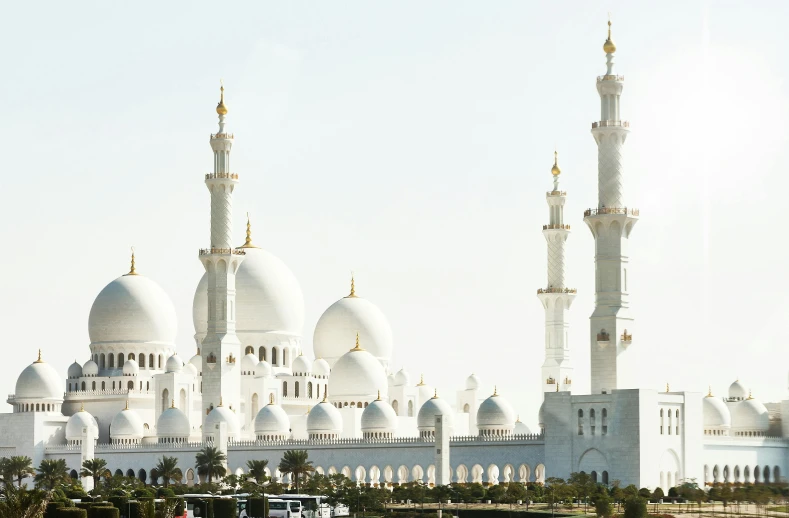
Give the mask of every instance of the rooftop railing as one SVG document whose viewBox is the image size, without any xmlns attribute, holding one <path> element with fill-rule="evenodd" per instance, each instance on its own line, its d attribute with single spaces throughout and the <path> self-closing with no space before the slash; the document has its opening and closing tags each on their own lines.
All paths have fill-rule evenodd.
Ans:
<svg viewBox="0 0 789 518">
<path fill-rule="evenodd" d="M 550 229 L 555 229 L 570 230 L 570 225 L 560 224 L 556 224 L 550 225 L 543 225 L 543 230 Z"/>
</svg>

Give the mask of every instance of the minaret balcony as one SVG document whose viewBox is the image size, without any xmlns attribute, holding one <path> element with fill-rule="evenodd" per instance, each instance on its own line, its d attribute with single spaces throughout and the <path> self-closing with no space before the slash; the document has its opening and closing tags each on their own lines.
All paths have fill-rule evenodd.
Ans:
<svg viewBox="0 0 789 518">
<path fill-rule="evenodd" d="M 570 225 L 560 224 L 550 224 L 546 225 L 543 225 L 543 230 L 570 230 Z"/>
<path fill-rule="evenodd" d="M 215 134 L 211 134 L 211 139 L 234 139 L 234 134 L 230 133 L 219 133 Z"/>
<path fill-rule="evenodd" d="M 613 120 L 603 120 L 605 121 L 592 122 L 592 129 L 607 127 L 620 127 L 629 128 L 630 126 L 629 121 Z"/>
<path fill-rule="evenodd" d="M 597 76 L 597 82 L 610 81 L 624 81 L 625 78 L 624 75 L 603 75 L 601 76 Z"/>
<path fill-rule="evenodd" d="M 584 217 L 587 217 L 601 215 L 607 215 L 609 214 L 614 215 L 621 214 L 625 215 L 638 217 L 640 213 L 639 209 L 635 209 L 624 207 L 625 208 L 617 207 L 601 207 L 603 208 L 587 209 L 584 213 Z"/>
<path fill-rule="evenodd" d="M 546 196 L 566 196 L 567 192 L 566 191 L 562 191 L 555 190 L 551 191 L 547 191 L 546 193 Z"/>
<path fill-rule="evenodd" d="M 205 175 L 205 180 L 214 179 L 228 179 L 237 180 L 239 179 L 239 175 L 235 173 L 209 173 Z"/>
<path fill-rule="evenodd" d="M 576 294 L 578 289 L 568 288 L 555 288 L 551 287 L 549 288 L 541 288 L 537 290 L 537 294 Z"/>
<path fill-rule="evenodd" d="M 246 252 L 244 250 L 232 248 L 209 248 L 205 249 L 199 249 L 199 255 L 201 256 L 205 255 L 220 254 L 245 255 Z"/>
</svg>

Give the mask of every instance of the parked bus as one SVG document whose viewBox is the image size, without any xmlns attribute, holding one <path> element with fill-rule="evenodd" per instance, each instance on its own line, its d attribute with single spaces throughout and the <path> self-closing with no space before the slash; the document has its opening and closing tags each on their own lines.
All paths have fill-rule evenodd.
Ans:
<svg viewBox="0 0 789 518">
<path fill-rule="evenodd" d="M 275 495 L 274 498 L 285 500 L 293 502 L 298 502 L 300 506 L 300 516 L 303 518 L 331 518 L 331 508 L 327 502 L 325 496 L 317 496 L 302 494 L 283 494 L 281 495 Z"/>
</svg>

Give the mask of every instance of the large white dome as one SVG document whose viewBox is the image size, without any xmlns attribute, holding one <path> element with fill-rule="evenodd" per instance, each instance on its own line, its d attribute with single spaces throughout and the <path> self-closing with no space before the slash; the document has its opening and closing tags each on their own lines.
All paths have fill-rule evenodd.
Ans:
<svg viewBox="0 0 789 518">
<path fill-rule="evenodd" d="M 243 249 L 246 253 L 236 275 L 236 333 L 257 332 L 301 336 L 304 318 L 304 301 L 299 283 L 285 263 L 270 253 L 260 248 L 248 247 Z M 207 291 L 208 281 L 206 272 L 200 280 L 193 301 L 193 322 L 197 335 L 204 336 L 207 331 Z"/>
<path fill-rule="evenodd" d="M 189 437 L 191 430 L 189 419 L 183 411 L 173 406 L 164 411 L 157 420 L 156 428 L 157 436 L 165 438 L 176 438 L 185 439 Z"/>
<path fill-rule="evenodd" d="M 69 417 L 66 425 L 65 434 L 67 441 L 74 441 L 82 439 L 82 430 L 87 427 L 92 426 L 95 434 L 94 441 L 98 436 L 98 425 L 94 417 L 83 409 Z"/>
<path fill-rule="evenodd" d="M 361 431 L 364 433 L 376 433 L 393 434 L 397 429 L 398 422 L 396 413 L 390 404 L 386 401 L 380 399 L 376 399 L 367 406 L 364 410 L 361 417 Z"/>
<path fill-rule="evenodd" d="M 506 399 L 494 392 L 494 394 L 486 399 L 481 403 L 477 412 L 476 421 L 477 426 L 480 431 L 498 431 L 504 433 L 511 433 L 514 427 L 515 416 L 512 408 Z"/>
<path fill-rule="evenodd" d="M 738 379 L 730 385 L 729 390 L 729 398 L 733 400 L 745 400 L 748 396 L 748 390 L 742 382 Z"/>
<path fill-rule="evenodd" d="M 287 438 L 290 434 L 290 422 L 287 413 L 278 405 L 270 403 L 260 410 L 255 418 L 254 427 L 256 436 L 273 436 L 277 438 Z"/>
<path fill-rule="evenodd" d="M 110 435 L 112 440 L 141 440 L 144 434 L 144 428 L 142 420 L 138 414 L 134 411 L 127 408 L 115 415 L 111 422 L 110 429 Z"/>
<path fill-rule="evenodd" d="M 314 357 L 326 359 L 332 367 L 347 350 L 347 345 L 352 343 L 357 333 L 366 350 L 386 366 L 390 361 L 392 353 L 392 331 L 387 319 L 377 306 L 365 299 L 354 295 L 345 297 L 332 304 L 322 315 L 316 325 L 313 338 Z"/>
<path fill-rule="evenodd" d="M 452 414 L 452 410 L 449 404 L 446 400 L 439 398 L 436 394 L 423 404 L 418 413 L 417 420 L 417 426 L 420 431 L 435 431 L 435 417 L 439 415 L 443 415 L 445 424 L 451 427 L 453 423 Z"/>
<path fill-rule="evenodd" d="M 725 403 L 720 399 L 710 394 L 703 398 L 703 420 L 705 429 L 729 428 L 731 425 L 731 413 Z"/>
<path fill-rule="evenodd" d="M 769 412 L 765 406 L 759 401 L 749 396 L 749 398 L 734 405 L 732 412 L 732 429 L 735 433 L 740 432 L 749 433 L 754 432 L 763 434 L 769 430 Z"/>
<path fill-rule="evenodd" d="M 15 399 L 29 399 L 52 400 L 62 401 L 64 392 L 63 384 L 56 370 L 51 366 L 43 361 L 39 359 L 24 369 L 17 379 L 15 390 Z"/>
<path fill-rule="evenodd" d="M 334 437 L 342 432 L 342 417 L 338 409 L 324 400 L 312 408 L 307 418 L 307 432 L 309 435 L 318 434 L 323 434 Z"/>
<path fill-rule="evenodd" d="M 357 347 L 346 352 L 336 363 L 332 369 L 328 384 L 329 400 L 343 402 L 368 401 L 374 400 L 380 394 L 386 396 L 388 387 L 386 372 L 378 359 L 364 349 L 358 347 L 357 341 Z"/>
<path fill-rule="evenodd" d="M 205 420 L 204 432 L 213 436 L 216 432 L 216 426 L 223 422 L 227 423 L 227 433 L 229 438 L 238 439 L 240 432 L 239 420 L 234 412 L 228 408 L 223 406 L 217 406 L 208 415 Z"/>
<path fill-rule="evenodd" d="M 97 296 L 90 311 L 89 322 L 89 335 L 92 344 L 108 343 L 140 343 L 172 346 L 176 337 L 177 319 L 174 307 L 171 300 L 158 284 L 144 276 L 133 274 L 128 274 L 111 281 Z"/>
</svg>

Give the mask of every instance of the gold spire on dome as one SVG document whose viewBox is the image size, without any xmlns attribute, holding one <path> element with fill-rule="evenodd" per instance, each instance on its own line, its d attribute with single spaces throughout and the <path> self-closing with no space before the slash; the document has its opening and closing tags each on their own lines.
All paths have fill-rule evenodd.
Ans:
<svg viewBox="0 0 789 518">
<path fill-rule="evenodd" d="M 324 390 L 324 394 L 322 402 L 325 403 L 327 402 L 327 392 L 328 391 Z"/>
<path fill-rule="evenodd" d="M 612 54 L 616 52 L 616 46 L 611 38 L 611 27 L 612 23 L 609 16 L 608 27 L 608 37 L 604 43 L 603 48 L 606 54 Z"/>
<path fill-rule="evenodd" d="M 356 335 L 356 339 L 355 346 L 351 351 L 364 351 L 364 349 L 360 347 L 359 337 L 359 333 L 357 331 Z"/>
<path fill-rule="evenodd" d="M 437 393 L 437 389 L 435 387 L 434 389 L 434 395 L 432 399 L 437 399 L 438 397 Z"/>
<path fill-rule="evenodd" d="M 666 383 L 666 393 L 669 393 L 670 392 L 669 385 L 670 384 Z"/>
<path fill-rule="evenodd" d="M 711 390 L 711 386 L 708 386 L 708 392 L 707 397 L 713 397 L 712 391 Z"/>
<path fill-rule="evenodd" d="M 752 395 L 752 392 L 749 388 L 749 395 L 747 399 L 747 400 L 751 400 L 754 399 Z"/>
<path fill-rule="evenodd" d="M 171 406 L 170 408 L 175 408 L 174 399 L 172 399 Z"/>
<path fill-rule="evenodd" d="M 81 404 L 80 412 L 83 412 L 84 410 L 84 401 L 82 401 Z"/>
<path fill-rule="evenodd" d="M 494 386 L 494 394 L 493 392 L 492 397 L 494 397 L 498 396 L 497 391 L 497 386 Z"/>
<path fill-rule="evenodd" d="M 350 291 L 349 295 L 346 296 L 346 298 L 356 298 L 357 296 L 355 292 L 355 280 L 353 272 L 350 273 L 352 273 L 351 278 L 351 282 Z"/>
<path fill-rule="evenodd" d="M 228 110 L 224 103 L 224 88 L 222 80 L 220 80 L 220 100 L 216 108 L 216 113 L 223 116 L 227 114 Z"/>
<path fill-rule="evenodd" d="M 516 423 L 520 423 L 521 422 L 518 414 L 516 418 Z"/>
<path fill-rule="evenodd" d="M 247 211 L 246 237 L 245 243 L 239 248 L 259 248 L 252 243 L 251 236 L 251 226 L 249 214 Z"/>
<path fill-rule="evenodd" d="M 125 409 L 123 410 L 129 410 L 129 402 L 127 398 L 125 405 Z"/>
<path fill-rule="evenodd" d="M 269 404 L 274 404 L 274 394 L 272 393 L 270 393 L 269 402 Z"/>
<path fill-rule="evenodd" d="M 221 395 L 220 397 L 220 401 L 218 406 L 221 407 L 223 406 L 223 400 Z"/>
<path fill-rule="evenodd" d="M 134 247 L 131 247 L 131 262 L 130 271 L 125 275 L 138 275 L 136 271 L 135 264 L 135 252 Z"/>
<path fill-rule="evenodd" d="M 561 174 L 561 170 L 558 166 L 558 151 L 555 150 L 554 154 L 555 158 L 554 164 L 552 168 L 551 167 L 551 172 L 553 176 L 558 176 Z"/>
<path fill-rule="evenodd" d="M 41 349 L 38 349 L 38 355 L 37 360 L 33 363 L 43 363 L 41 351 Z"/>
<path fill-rule="evenodd" d="M 423 374 L 420 374 L 420 382 L 416 385 L 419 386 L 423 386 L 425 385 L 424 381 Z"/>
<path fill-rule="evenodd" d="M 380 389 L 377 392 L 377 396 L 376 401 L 380 401 L 381 400 Z"/>
</svg>

